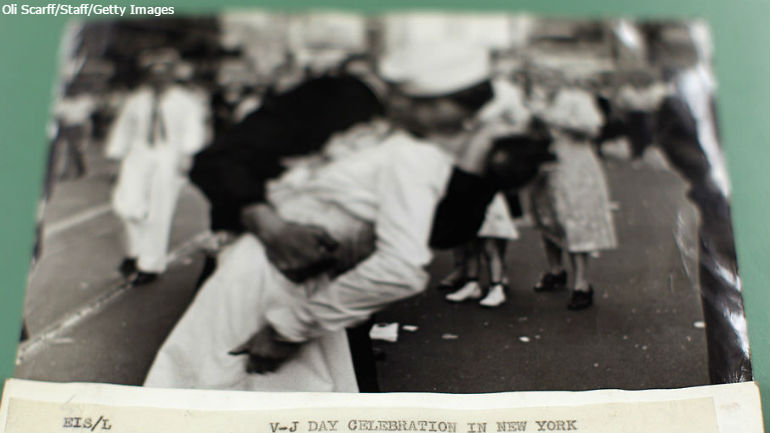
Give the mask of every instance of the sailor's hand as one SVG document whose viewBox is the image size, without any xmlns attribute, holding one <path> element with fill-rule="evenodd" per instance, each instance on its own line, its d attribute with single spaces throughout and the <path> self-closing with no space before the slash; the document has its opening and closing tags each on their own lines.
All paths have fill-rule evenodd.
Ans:
<svg viewBox="0 0 770 433">
<path fill-rule="evenodd" d="M 201 244 L 201 249 L 208 255 L 214 257 L 225 247 L 233 242 L 237 238 L 232 233 L 225 231 L 217 231 L 204 239 Z"/>
<path fill-rule="evenodd" d="M 246 373 L 256 373 L 260 374 L 275 371 L 287 360 L 297 352 L 301 346 L 301 343 L 294 343 L 281 340 L 280 337 L 272 327 L 266 326 L 257 332 L 245 342 L 229 352 L 230 355 L 248 355 L 249 358 L 246 367 Z"/>
<path fill-rule="evenodd" d="M 268 259 L 289 278 L 296 281 L 303 281 L 305 275 L 312 274 L 315 269 L 322 270 L 330 265 L 334 261 L 332 253 L 337 247 L 337 243 L 320 227 L 303 225 L 292 223 L 285 223 L 277 233 L 263 240 L 267 251 Z"/>
<path fill-rule="evenodd" d="M 334 261 L 332 253 L 339 245 L 323 228 L 315 226 L 299 224 L 283 220 L 269 205 L 260 204 L 245 209 L 242 216 L 244 225 L 258 237 L 265 247 L 268 258 L 272 264 L 290 279 L 296 282 L 302 281 L 308 277 L 328 269 Z"/>
</svg>

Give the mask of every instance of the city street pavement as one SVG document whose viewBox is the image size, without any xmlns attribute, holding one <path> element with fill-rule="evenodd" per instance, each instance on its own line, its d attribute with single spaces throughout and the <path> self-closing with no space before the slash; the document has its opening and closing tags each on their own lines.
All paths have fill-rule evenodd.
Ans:
<svg viewBox="0 0 770 433">
<path fill-rule="evenodd" d="M 521 239 L 510 244 L 507 256 L 511 284 L 509 302 L 497 309 L 484 309 L 473 303 L 449 305 L 434 285 L 451 269 L 451 255 L 440 251 L 430 269 L 433 280 L 425 293 L 381 311 L 375 320 L 417 326 L 415 331 L 400 330 L 397 343 L 377 342 L 379 383 L 384 391 L 481 392 L 523 390 L 615 388 L 633 389 L 698 385 L 708 382 L 705 340 L 698 292 L 694 276 L 695 212 L 685 199 L 685 186 L 674 173 L 649 166 L 611 160 L 607 167 L 613 200 L 617 203 L 616 222 L 620 247 L 591 260 L 591 280 L 596 291 L 594 308 L 580 312 L 567 311 L 568 292 L 535 293 L 530 289 L 546 265 L 538 235 L 532 227 L 520 226 Z M 121 258 L 119 223 L 109 211 L 83 215 L 84 209 L 101 209 L 107 203 L 114 166 L 94 170 L 87 178 L 58 185 L 47 213 L 49 232 L 45 240 L 43 257 L 31 278 L 25 314 L 32 339 L 22 349 L 16 377 L 60 381 L 93 381 L 140 385 L 159 345 L 194 296 L 194 287 L 204 256 L 189 244 L 206 226 L 206 204 L 191 186 L 182 193 L 176 215 L 171 248 L 175 256 L 166 274 L 155 283 L 140 288 L 122 289 L 115 269 Z M 74 196 L 83 203 L 66 202 Z"/>
</svg>

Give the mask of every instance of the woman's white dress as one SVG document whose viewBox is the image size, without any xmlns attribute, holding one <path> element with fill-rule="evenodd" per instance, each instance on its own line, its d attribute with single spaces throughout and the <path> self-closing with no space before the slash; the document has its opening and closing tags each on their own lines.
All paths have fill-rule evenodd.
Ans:
<svg viewBox="0 0 770 433">
<path fill-rule="evenodd" d="M 278 373 L 250 374 L 245 371 L 246 356 L 231 356 L 228 352 L 248 339 L 252 334 L 265 325 L 265 313 L 269 310 L 292 304 L 294 297 L 308 297 L 321 285 L 328 284 L 329 276 L 324 275 L 297 285 L 288 280 L 267 260 L 264 248 L 255 236 L 246 234 L 220 252 L 217 270 L 205 283 L 160 350 L 145 381 L 145 386 L 156 387 L 273 391 L 325 391 L 358 392 L 345 330 L 326 333 L 319 338 L 303 344 L 298 354 L 281 366 Z M 282 207 L 283 216 L 296 222 L 321 225 L 341 244 L 337 254 L 349 256 L 362 255 L 371 245 L 371 226 L 353 217 L 334 205 L 312 200 L 303 199 Z"/>
</svg>

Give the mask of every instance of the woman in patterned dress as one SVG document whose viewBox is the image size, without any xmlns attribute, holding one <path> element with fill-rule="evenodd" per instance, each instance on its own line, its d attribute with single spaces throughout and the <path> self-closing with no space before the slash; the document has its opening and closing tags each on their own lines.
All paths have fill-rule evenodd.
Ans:
<svg viewBox="0 0 770 433">
<path fill-rule="evenodd" d="M 554 290 L 567 287 L 567 271 L 563 258 L 563 251 L 567 251 L 573 272 L 569 310 L 579 310 L 590 307 L 593 301 L 593 288 L 587 279 L 588 260 L 591 253 L 618 247 L 610 206 L 608 187 L 603 169 L 591 145 L 591 138 L 596 136 L 602 123 L 601 115 L 592 96 L 583 90 L 566 88 L 560 91 L 543 116 L 553 140 L 552 149 L 557 154 L 558 163 L 542 177 L 533 194 L 535 216 L 543 238 L 549 268 L 534 287 L 536 291 Z"/>
</svg>

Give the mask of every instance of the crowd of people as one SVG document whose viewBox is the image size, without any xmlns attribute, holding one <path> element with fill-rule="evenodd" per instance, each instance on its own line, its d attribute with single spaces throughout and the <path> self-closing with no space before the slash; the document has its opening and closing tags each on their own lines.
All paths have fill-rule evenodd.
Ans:
<svg viewBox="0 0 770 433">
<path fill-rule="evenodd" d="M 159 351 L 145 381 L 146 386 L 222 389 L 341 391 L 376 391 L 371 375 L 371 344 L 362 332 L 375 312 L 426 289 L 429 277 L 425 269 L 437 249 L 453 249 L 455 269 L 438 283 L 449 303 L 474 300 L 491 309 L 506 302 L 511 269 L 506 269 L 506 245 L 520 237 L 515 224 L 526 210 L 537 226 L 548 267 L 533 285 L 535 291 L 569 290 L 568 310 L 583 310 L 594 304 L 589 260 L 597 252 L 617 248 L 610 193 L 601 158 L 603 143 L 619 135 L 627 135 L 635 158 L 656 140 L 657 112 L 674 93 L 676 80 L 664 81 L 651 70 L 624 84 L 602 82 L 601 77 L 575 79 L 564 73 L 542 75 L 535 67 L 505 77 L 491 69 L 491 50 L 474 43 L 437 44 L 430 40 L 388 45 L 387 37 L 377 53 L 345 58 L 320 72 L 306 72 L 295 84 L 277 90 L 225 89 L 214 95 L 189 83 L 189 65 L 172 49 L 151 50 L 136 58 L 147 74 L 143 84 L 130 92 L 121 105 L 106 140 L 105 155 L 121 163 L 112 198 L 113 209 L 125 228 L 125 254 L 118 268 L 130 286 L 150 284 L 165 272 L 170 230 L 180 188 L 190 180 L 209 201 L 212 247 L 199 280 L 198 293 Z M 76 138 L 88 134 L 69 125 L 67 119 L 87 109 L 62 109 L 56 148 L 74 157 L 76 175 L 84 170 Z M 488 271 L 488 288 L 481 287 L 483 263 Z"/>
</svg>

